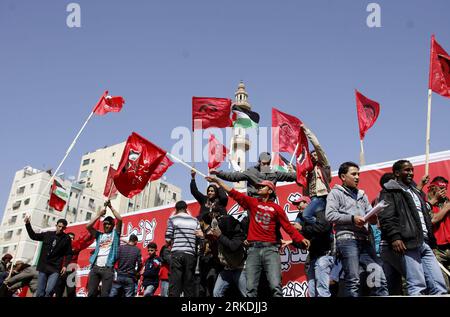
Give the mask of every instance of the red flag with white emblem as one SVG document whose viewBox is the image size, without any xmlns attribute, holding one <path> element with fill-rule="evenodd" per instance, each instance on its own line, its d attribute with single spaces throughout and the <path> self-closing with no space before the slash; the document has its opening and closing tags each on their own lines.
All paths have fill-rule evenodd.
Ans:
<svg viewBox="0 0 450 317">
<path fill-rule="evenodd" d="M 104 115 L 110 112 L 120 112 L 122 108 L 125 101 L 122 96 L 112 96 L 108 95 L 108 91 L 105 91 L 104 93 L 96 105 L 93 110 L 94 113 L 98 115 Z"/>
<path fill-rule="evenodd" d="M 429 89 L 432 89 L 432 91 L 441 95 L 442 96 L 450 98 L 450 57 L 447 53 L 438 43 L 435 39 L 435 37 L 433 34 L 432 38 L 430 58 L 429 85 Z"/>
<path fill-rule="evenodd" d="M 198 129 L 206 129 L 211 127 L 224 128 L 232 126 L 232 122 L 230 118 L 231 110 L 231 99 L 225 98 L 199 97 L 193 97 L 192 102 L 192 116 L 193 124 L 192 126 L 193 130 Z"/>
<path fill-rule="evenodd" d="M 167 152 L 155 145 L 138 134 L 133 132 L 128 139 L 121 158 L 114 180 L 114 184 L 119 192 L 126 197 L 130 198 L 139 193 L 143 190 L 150 179 L 157 169 Z"/>
</svg>

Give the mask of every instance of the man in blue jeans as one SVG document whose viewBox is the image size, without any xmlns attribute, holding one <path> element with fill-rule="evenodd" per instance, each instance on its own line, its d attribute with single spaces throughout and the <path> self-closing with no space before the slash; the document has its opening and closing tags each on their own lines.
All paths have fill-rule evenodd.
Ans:
<svg viewBox="0 0 450 317">
<path fill-rule="evenodd" d="M 446 294 L 447 290 L 444 278 L 432 249 L 437 244 L 433 234 L 429 207 L 425 202 L 422 196 L 413 183 L 414 171 L 413 165 L 408 160 L 399 160 L 393 164 L 393 172 L 396 180 L 391 180 L 385 184 L 379 197 L 390 204 L 379 216 L 383 240 L 387 242 L 390 249 L 399 256 L 403 271 L 406 276 L 406 280 L 408 295 L 422 295 L 429 294 L 433 295 Z"/>
<path fill-rule="evenodd" d="M 369 240 L 368 222 L 364 219 L 364 215 L 372 208 L 365 193 L 357 188 L 359 181 L 359 166 L 352 162 L 345 162 L 339 167 L 338 176 L 342 182 L 342 185 L 336 184 L 327 197 L 326 218 L 329 222 L 334 223 L 337 252 L 342 262 L 343 269 L 345 273 L 345 295 L 349 297 L 358 297 L 360 286 L 360 264 L 368 273 L 367 285 L 373 294 L 379 296 L 388 296 L 386 279 L 382 268 L 378 261 L 375 251 Z M 376 215 L 367 220 L 373 224 L 377 221 Z"/>
<path fill-rule="evenodd" d="M 301 227 L 300 231 L 305 238 L 309 239 L 311 243 L 307 260 L 308 267 L 307 271 L 308 287 L 309 297 L 330 297 L 331 295 L 329 287 L 330 285 L 330 276 L 331 270 L 334 265 L 334 256 L 332 256 L 332 228 L 330 223 L 325 218 L 325 211 L 321 210 L 316 215 L 316 221 L 314 224 L 306 223 Z"/>
<path fill-rule="evenodd" d="M 117 297 L 123 288 L 124 297 L 134 297 L 135 294 L 137 278 L 142 267 L 142 258 L 140 249 L 136 246 L 138 241 L 138 237 L 131 233 L 128 243 L 120 246 L 119 249 L 116 274 L 117 272 L 117 277 L 113 284 L 110 294 L 110 297 Z"/>
<path fill-rule="evenodd" d="M 310 141 L 314 147 L 314 151 L 311 151 L 311 158 L 313 165 L 313 170 L 307 173 L 307 184 L 303 191 L 303 195 L 311 197 L 311 201 L 303 212 L 303 218 L 305 222 L 312 224 L 315 222 L 317 212 L 321 210 L 325 210 L 327 197 L 330 190 L 331 175 L 331 171 L 329 163 L 325 153 L 322 148 L 317 138 L 313 132 L 303 124 L 301 126 L 306 136 Z"/>
<path fill-rule="evenodd" d="M 56 231 L 51 231 L 36 233 L 32 229 L 30 217 L 26 216 L 24 219 L 26 229 L 30 238 L 36 241 L 42 241 L 42 245 L 37 266 L 37 271 L 39 271 L 37 290 L 35 296 L 38 297 L 48 297 L 52 296 L 57 282 L 60 275 L 62 275 L 66 272 L 67 266 L 71 262 L 72 254 L 71 239 L 64 231 L 67 226 L 67 221 L 64 219 L 58 219 L 56 226 Z"/>
<path fill-rule="evenodd" d="M 294 246 L 307 249 L 309 246 L 309 240 L 305 239 L 291 224 L 284 211 L 279 205 L 274 202 L 276 188 L 272 182 L 266 180 L 259 183 L 255 184 L 259 198 L 250 197 L 233 189 L 225 184 L 219 179 L 211 177 L 205 177 L 209 182 L 216 183 L 228 193 L 230 197 L 236 201 L 239 205 L 248 211 L 249 225 L 247 239 L 249 247 L 247 259 L 245 265 L 245 269 L 247 281 L 247 297 L 258 297 L 258 289 L 261 273 L 265 274 L 268 282 L 268 286 L 272 297 L 282 297 L 281 274 L 281 261 L 279 251 L 281 237 L 279 234 L 280 225 L 290 236 L 294 242 Z"/>
</svg>

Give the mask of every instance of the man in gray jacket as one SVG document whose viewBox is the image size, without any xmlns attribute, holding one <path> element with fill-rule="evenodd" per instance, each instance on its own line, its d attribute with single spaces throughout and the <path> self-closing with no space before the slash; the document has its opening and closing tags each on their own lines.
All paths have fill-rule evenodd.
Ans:
<svg viewBox="0 0 450 317">
<path fill-rule="evenodd" d="M 285 172 L 280 172 L 270 169 L 271 157 L 270 153 L 266 152 L 262 152 L 259 156 L 258 164 L 249 168 L 243 172 L 226 172 L 222 171 L 210 170 L 210 174 L 215 175 L 219 178 L 227 181 L 234 182 L 247 181 L 247 195 L 253 197 L 257 196 L 257 190 L 254 186 L 262 181 L 265 180 L 271 181 L 275 186 L 278 181 L 292 182 L 296 180 L 296 175 L 295 171 L 287 173 Z"/>
<path fill-rule="evenodd" d="M 368 273 L 367 284 L 373 294 L 379 296 L 388 296 L 386 279 L 383 271 L 381 265 L 377 262 L 374 247 L 370 244 L 368 226 L 367 222 L 376 223 L 376 216 L 371 217 L 368 221 L 364 221 L 364 215 L 372 208 L 365 193 L 357 188 L 359 181 L 359 166 L 352 162 L 345 162 L 339 167 L 338 176 L 342 180 L 342 185 L 335 185 L 327 197 L 326 214 L 326 219 L 330 222 L 334 224 L 338 257 L 340 257 L 345 275 L 344 279 L 345 283 L 345 292 L 346 296 L 353 297 L 359 296 L 360 280 L 359 274 L 360 264 Z"/>
</svg>

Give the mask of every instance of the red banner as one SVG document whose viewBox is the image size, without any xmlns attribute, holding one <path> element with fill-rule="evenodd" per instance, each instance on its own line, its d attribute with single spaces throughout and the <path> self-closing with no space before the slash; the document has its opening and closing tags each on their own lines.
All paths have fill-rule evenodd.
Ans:
<svg viewBox="0 0 450 317">
<path fill-rule="evenodd" d="M 125 242 L 131 234 L 136 234 L 139 240 L 137 245 L 142 249 L 143 261 L 147 256 L 146 246 L 151 242 L 156 242 L 159 251 L 165 240 L 165 233 L 168 219 L 174 211 L 174 205 L 161 207 L 123 215 L 123 221 L 122 238 Z M 282 269 L 283 297 L 302 297 L 307 296 L 307 284 L 304 266 L 308 251 L 297 249 L 291 245 L 280 250 Z M 392 162 L 367 166 L 361 171 L 359 187 L 366 192 L 370 200 L 376 198 L 380 191 L 379 180 L 384 173 L 392 171 Z M 283 208 L 292 223 L 295 219 L 298 212 L 291 202 L 302 193 L 301 188 L 294 183 L 280 184 L 277 188 L 278 202 Z M 81 252 L 78 259 L 79 268 L 78 273 L 80 281 L 77 291 L 78 296 L 87 296 L 87 276 L 89 272 L 89 256 L 95 246 L 94 242 L 89 248 Z M 429 176 L 433 178 L 439 175 L 448 176 L 450 172 L 450 152 L 437 160 L 431 159 Z M 239 219 L 243 214 L 243 210 L 230 198 L 227 208 L 228 213 Z M 420 161 L 412 160 L 415 170 L 415 182 L 419 182 L 424 172 L 423 157 Z M 80 237 L 85 230 L 86 223 L 69 225 L 67 232 L 73 232 Z M 188 209 L 193 216 L 197 216 L 199 209 L 197 202 L 190 201 Z M 334 171 L 332 185 L 340 182 Z M 289 239 L 285 233 L 285 239 Z"/>
</svg>

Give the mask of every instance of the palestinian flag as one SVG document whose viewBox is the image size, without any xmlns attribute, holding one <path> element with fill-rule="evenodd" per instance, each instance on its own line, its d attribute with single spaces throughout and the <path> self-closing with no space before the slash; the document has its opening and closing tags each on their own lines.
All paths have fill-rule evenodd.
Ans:
<svg viewBox="0 0 450 317">
<path fill-rule="evenodd" d="M 66 190 L 62 185 L 62 184 L 55 179 L 51 188 L 49 204 L 49 206 L 58 211 L 62 211 L 68 199 L 68 195 Z"/>
<path fill-rule="evenodd" d="M 258 128 L 260 117 L 258 113 L 252 111 L 240 106 L 234 105 L 232 107 L 233 116 L 232 114 L 233 127 L 238 128 Z"/>
<path fill-rule="evenodd" d="M 288 172 L 289 161 L 280 154 L 275 152 L 272 159 L 272 169 L 275 171 L 284 172 Z"/>
</svg>

